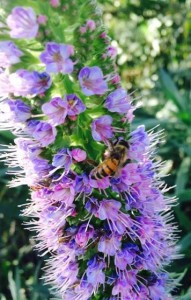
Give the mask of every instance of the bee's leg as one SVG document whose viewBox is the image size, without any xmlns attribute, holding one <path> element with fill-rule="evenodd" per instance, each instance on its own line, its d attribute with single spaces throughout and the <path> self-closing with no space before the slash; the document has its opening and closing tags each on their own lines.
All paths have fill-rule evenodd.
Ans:
<svg viewBox="0 0 191 300">
<path fill-rule="evenodd" d="M 113 143 L 111 141 L 107 140 L 105 142 L 107 146 L 109 151 L 111 152 L 113 149 Z"/>
<path fill-rule="evenodd" d="M 120 163 L 118 166 L 118 167 L 113 177 L 118 178 L 120 176 L 120 172 L 124 165 L 122 164 L 124 163 Z"/>
<path fill-rule="evenodd" d="M 58 241 L 59 243 L 63 243 L 65 241 L 65 237 L 59 237 Z"/>
<path fill-rule="evenodd" d="M 97 164 L 94 160 L 88 159 L 87 159 L 83 162 L 87 162 L 88 164 L 96 167 L 97 165 Z"/>
<path fill-rule="evenodd" d="M 96 180 L 100 179 L 97 173 L 97 167 L 95 167 L 90 173 L 90 178 L 94 180 Z"/>
<path fill-rule="evenodd" d="M 113 175 L 114 178 L 118 178 L 120 175 L 120 169 L 118 169 Z"/>
</svg>

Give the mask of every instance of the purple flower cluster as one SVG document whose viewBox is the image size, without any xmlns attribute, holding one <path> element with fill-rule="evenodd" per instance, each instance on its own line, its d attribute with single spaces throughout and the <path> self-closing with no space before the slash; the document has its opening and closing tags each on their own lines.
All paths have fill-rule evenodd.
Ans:
<svg viewBox="0 0 191 300">
<path fill-rule="evenodd" d="M 40 55 L 40 61 L 46 65 L 46 73 L 21 69 L 9 74 L 4 70 L 0 75 L 0 94 L 2 101 L 0 107 L 0 129 L 10 129 L 16 135 L 15 144 L 8 146 L 8 152 L 0 156 L 11 168 L 10 174 L 16 174 L 10 186 L 26 184 L 31 188 L 31 200 L 23 211 L 23 215 L 31 218 L 28 227 L 35 232 L 36 248 L 42 255 L 49 253 L 50 257 L 46 265 L 44 278 L 47 283 L 53 285 L 59 297 L 66 300 L 88 300 L 97 295 L 99 299 L 118 300 L 147 300 L 168 300 L 172 299 L 166 290 L 169 280 L 164 268 L 176 255 L 176 227 L 169 224 L 172 217 L 169 210 L 174 201 L 164 196 L 165 188 L 159 177 L 158 170 L 160 163 L 155 162 L 153 155 L 158 135 L 151 132 L 147 133 L 143 125 L 129 133 L 129 126 L 133 116 L 134 107 L 128 94 L 119 84 L 119 75 L 105 76 L 100 66 L 84 66 L 79 70 L 71 58 L 75 54 L 73 45 L 48 42 L 45 49 Z M 38 30 L 35 13 L 31 8 L 15 7 L 7 19 L 11 37 L 16 38 L 31 38 L 36 37 Z M 6 57 L 0 64 L 6 68 L 18 62 L 22 53 L 12 42 L 0 43 L 0 52 Z M 92 34 L 96 29 L 97 23 L 90 19 L 79 29 L 82 34 Z M 68 80 L 70 86 L 65 85 L 65 81 L 61 82 L 65 89 L 65 96 L 60 96 L 60 77 Z M 108 149 L 105 153 L 105 160 L 100 164 L 99 160 L 102 153 L 95 154 L 98 149 L 104 149 L 107 144 Z M 106 45 L 108 56 L 112 59 L 116 54 L 113 48 Z M 120 151 L 124 145 L 126 156 L 122 164 Z M 54 8 L 60 5 L 60 1 L 49 1 Z M 98 176 L 94 178 L 94 164 L 98 165 Z M 115 145 L 119 145 L 119 152 L 114 152 Z M 49 73 L 59 74 L 50 78 Z M 43 95 L 48 89 L 47 96 Z M 106 39 L 103 33 L 101 38 Z"/>
<path fill-rule="evenodd" d="M 146 299 L 152 295 L 152 300 L 165 299 L 166 295 L 164 287 L 166 279 L 161 280 L 167 274 L 160 271 L 159 266 L 170 261 L 174 252 L 174 246 L 173 227 L 169 225 L 169 202 L 163 195 L 164 191 L 159 191 L 155 174 L 155 164 L 151 159 L 149 153 L 150 142 L 154 138 L 145 132 L 144 127 L 140 127 L 132 133 L 128 143 L 132 146 L 142 145 L 142 155 L 136 152 L 132 162 L 128 162 L 120 171 L 117 177 L 109 177 L 96 180 L 92 180 L 91 175 L 86 173 L 79 175 L 72 168 L 76 163 L 80 166 L 86 158 L 86 151 L 75 147 L 72 151 L 68 148 L 61 149 L 54 155 L 51 163 L 40 157 L 41 147 L 47 146 L 52 134 L 51 125 L 43 121 L 36 121 L 32 120 L 27 123 L 28 130 L 33 139 L 20 138 L 16 140 L 17 160 L 24 170 L 25 178 L 30 178 L 27 183 L 32 189 L 32 202 L 25 208 L 24 215 L 37 218 L 33 221 L 31 230 L 37 231 L 36 239 L 37 241 L 36 248 L 43 253 L 53 252 L 57 253 L 49 261 L 46 267 L 45 281 L 54 285 L 59 289 L 59 293 L 63 299 L 89 299 L 93 294 L 97 294 L 101 285 L 104 289 L 108 286 L 111 290 L 111 300 L 118 296 L 122 299 Z M 92 244 L 96 252 L 87 259 L 87 264 L 83 276 L 79 277 L 81 261 L 92 251 Z M 118 197 L 111 199 L 107 194 L 105 182 L 106 178 L 113 191 L 118 193 Z M 98 199 L 94 196 L 97 188 L 105 190 L 106 198 Z M 142 271 L 147 271 L 148 275 L 141 281 Z M 95 187 L 93 181 L 99 181 L 100 185 Z M 78 220 L 76 225 L 71 225 L 74 220 Z M 167 215 L 158 213 L 167 211 Z M 167 299 L 171 299 L 169 295 Z"/>
</svg>

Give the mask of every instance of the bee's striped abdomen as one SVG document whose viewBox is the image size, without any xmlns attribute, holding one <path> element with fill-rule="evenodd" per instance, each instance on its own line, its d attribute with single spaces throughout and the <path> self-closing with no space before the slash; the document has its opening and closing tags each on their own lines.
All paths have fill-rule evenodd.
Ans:
<svg viewBox="0 0 191 300">
<path fill-rule="evenodd" d="M 116 159 L 112 158 L 108 158 L 99 165 L 94 171 L 93 177 L 97 179 L 100 179 L 105 177 L 114 175 L 116 171 L 119 164 L 119 161 Z"/>
<path fill-rule="evenodd" d="M 118 172 L 123 166 L 127 159 L 128 144 L 126 141 L 122 140 L 118 140 L 107 153 L 107 158 L 92 171 L 91 176 L 92 179 L 99 179 L 110 176 L 114 176 L 118 174 Z"/>
</svg>

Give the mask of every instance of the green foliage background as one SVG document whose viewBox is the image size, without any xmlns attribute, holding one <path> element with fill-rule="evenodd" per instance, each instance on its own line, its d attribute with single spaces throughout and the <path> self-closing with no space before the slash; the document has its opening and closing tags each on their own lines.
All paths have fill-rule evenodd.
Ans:
<svg viewBox="0 0 191 300">
<path fill-rule="evenodd" d="M 118 53 L 117 62 L 124 86 L 134 96 L 136 105 L 142 105 L 136 112 L 134 125 L 145 124 L 148 129 L 160 124 L 160 129 L 165 128 L 165 142 L 159 146 L 158 154 L 165 162 L 162 172 L 164 176 L 169 173 L 172 175 L 164 177 L 167 185 L 175 187 L 168 192 L 179 197 L 179 204 L 174 209 L 175 217 L 180 229 L 180 241 L 181 251 L 185 257 L 171 265 L 169 269 L 173 274 L 178 272 L 181 285 L 174 293 L 180 300 L 191 300 L 191 187 L 191 80 L 191 0 L 118 0 L 110 1 L 101 0 L 100 3 L 104 12 L 104 21 L 108 27 L 113 45 L 118 47 Z M 42 275 L 40 270 L 43 265 L 43 259 L 36 254 L 32 249 L 33 242 L 30 238 L 29 232 L 24 230 L 24 219 L 19 216 L 20 205 L 24 203 L 28 197 L 27 188 L 23 187 L 9 190 L 6 186 L 8 180 L 5 167 L 1 163 L 0 176 L 0 220 L 1 224 L 0 229 L 0 300 L 17 300 L 45 300 L 51 298 L 48 290 L 39 279 Z M 0 144 L 8 144 L 11 140 L 11 133 L 1 132 L 0 139 Z"/>
</svg>

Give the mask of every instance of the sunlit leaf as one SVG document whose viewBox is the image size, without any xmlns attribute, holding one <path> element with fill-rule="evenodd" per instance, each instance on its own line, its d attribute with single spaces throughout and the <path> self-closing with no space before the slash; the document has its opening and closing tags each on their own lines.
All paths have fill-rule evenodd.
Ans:
<svg viewBox="0 0 191 300">
<path fill-rule="evenodd" d="M 189 175 L 190 163 L 190 158 L 188 157 L 186 157 L 182 162 L 177 173 L 176 183 L 176 192 L 177 194 L 181 193 L 184 189 L 188 180 L 190 173 Z"/>
<path fill-rule="evenodd" d="M 185 109 L 184 104 L 184 100 L 180 94 L 175 84 L 168 73 L 163 69 L 161 69 L 159 73 L 159 75 L 162 87 L 165 94 L 167 98 L 174 102 L 174 103 L 180 111 Z"/>
<path fill-rule="evenodd" d="M 191 232 L 189 233 L 183 238 L 181 240 L 179 243 L 181 247 L 181 252 L 186 250 L 190 248 L 191 246 Z"/>
</svg>

